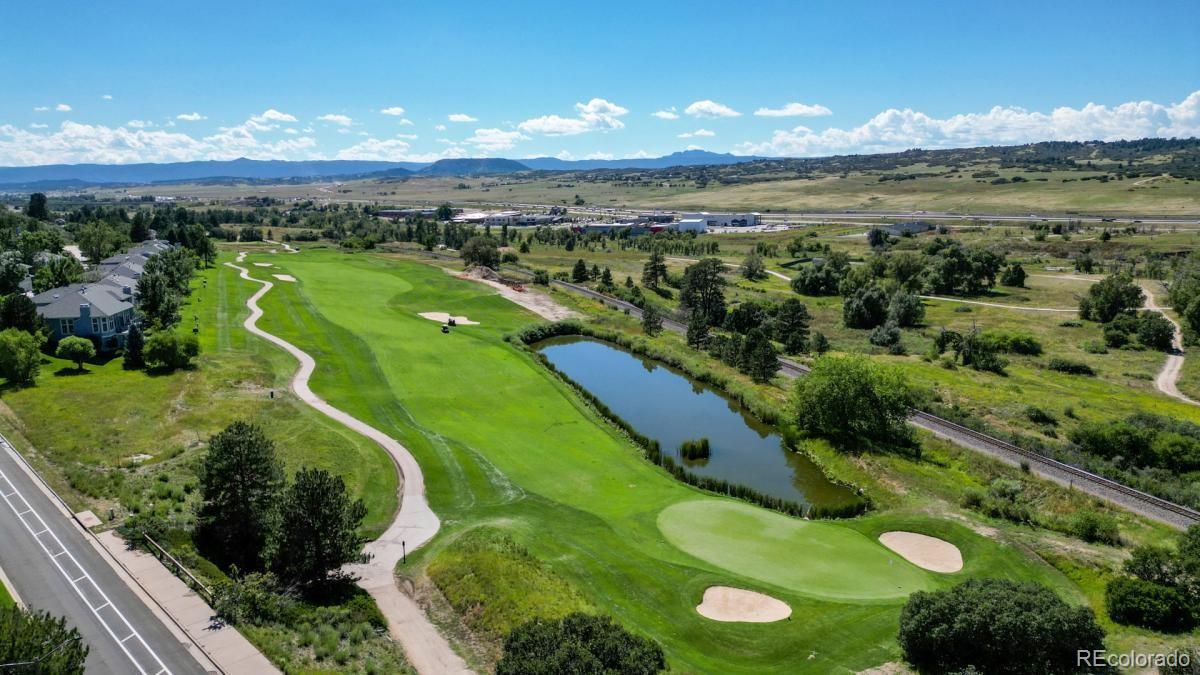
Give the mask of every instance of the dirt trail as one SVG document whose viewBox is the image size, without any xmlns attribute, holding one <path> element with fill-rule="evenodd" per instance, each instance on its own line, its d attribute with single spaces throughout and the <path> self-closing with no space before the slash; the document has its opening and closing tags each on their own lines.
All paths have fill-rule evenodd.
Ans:
<svg viewBox="0 0 1200 675">
<path fill-rule="evenodd" d="M 1182 372 L 1184 361 L 1184 351 L 1182 347 L 1182 331 L 1180 325 L 1156 301 L 1150 282 L 1146 281 L 1140 284 L 1145 296 L 1143 309 L 1160 313 L 1170 322 L 1174 328 L 1171 350 L 1167 353 L 1167 359 L 1155 379 L 1155 385 L 1158 390 L 1166 395 L 1189 404 L 1200 406 L 1200 403 L 1184 395 L 1178 388 L 1177 384 Z M 1045 278 L 1068 279 L 1093 283 L 1102 279 L 1072 275 L 1053 275 L 1033 274 L 1036 276 Z"/>
<path fill-rule="evenodd" d="M 227 262 L 227 266 L 240 271 L 241 278 L 260 284 L 260 288 L 245 303 L 251 312 L 243 324 L 248 331 L 279 346 L 297 358 L 301 365 L 291 380 L 291 388 L 301 400 L 321 413 L 379 444 L 393 459 L 401 474 L 402 482 L 399 511 L 385 533 L 364 548 L 371 557 L 369 563 L 347 566 L 345 570 L 359 576 L 358 585 L 366 590 L 376 601 L 387 620 L 391 637 L 401 644 L 410 663 L 420 674 L 471 673 L 464 661 L 455 653 L 447 641 L 428 619 L 415 600 L 400 590 L 395 579 L 394 571 L 405 550 L 414 550 L 431 539 L 440 528 L 440 521 L 426 502 L 422 470 L 409 451 L 393 438 L 325 402 L 310 389 L 309 380 L 316 367 L 316 361 L 304 351 L 284 340 L 257 327 L 257 321 L 264 313 L 257 303 L 273 286 L 272 282 L 251 277 L 247 268 Z M 243 262 L 246 254 L 242 251 L 236 261 Z"/>
<path fill-rule="evenodd" d="M 1009 309 L 1028 311 L 1065 313 L 1076 313 L 1079 311 L 1075 308 L 1048 308 L 1012 305 L 945 297 L 941 296 L 921 295 L 922 299 L 934 300 L 976 305 Z"/>
<path fill-rule="evenodd" d="M 1184 395 L 1178 388 L 1177 384 L 1180 377 L 1184 361 L 1182 345 L 1182 333 L 1181 326 L 1161 307 L 1157 305 L 1155 297 L 1149 285 L 1147 284 L 1142 287 L 1146 297 L 1144 306 L 1146 310 L 1158 312 L 1170 321 L 1174 329 L 1171 347 L 1165 363 L 1155 379 L 1155 385 L 1161 392 L 1178 400 L 1194 405 L 1200 405 L 1200 403 Z"/>
</svg>

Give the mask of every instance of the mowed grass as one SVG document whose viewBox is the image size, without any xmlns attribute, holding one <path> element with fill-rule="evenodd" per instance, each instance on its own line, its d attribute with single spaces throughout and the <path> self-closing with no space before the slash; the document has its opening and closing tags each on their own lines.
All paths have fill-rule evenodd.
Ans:
<svg viewBox="0 0 1200 675">
<path fill-rule="evenodd" d="M 291 395 L 287 383 L 297 366 L 294 359 L 248 334 L 240 325 L 248 313 L 244 301 L 254 290 L 252 285 L 237 279 L 235 271 L 220 265 L 199 272 L 182 313 L 184 327 L 198 326 L 202 352 L 196 368 L 167 374 L 123 370 L 121 358 L 90 363 L 80 375 L 69 362 L 45 356 L 37 387 L 3 390 L 0 394 L 0 413 L 6 405 L 12 414 L 0 415 L 0 429 L 38 462 L 39 468 L 76 507 L 103 511 L 113 507 L 119 514 L 147 498 L 141 491 L 153 487 L 152 476 L 167 472 L 173 485 L 195 480 L 192 463 L 198 459 L 208 437 L 238 418 L 261 424 L 273 441 L 289 475 L 303 466 L 323 467 L 343 477 L 352 493 L 364 499 L 368 512 L 363 531 L 373 536 L 383 531 L 397 507 L 396 473 L 388 456 L 375 445 L 315 412 Z M 133 461 L 138 455 L 149 457 L 141 462 Z"/>
<path fill-rule="evenodd" d="M 862 601 L 903 599 L 913 592 L 933 588 L 931 574 L 908 563 L 878 543 L 851 529 L 827 522 L 798 520 L 747 505 L 711 500 L 696 500 L 676 504 L 659 513 L 658 526 L 671 543 L 701 559 L 767 583 L 826 599 Z"/>
<path fill-rule="evenodd" d="M 16 603 L 3 582 L 0 582 L 0 610 L 11 606 Z"/>
<path fill-rule="evenodd" d="M 674 480 L 642 458 L 639 451 L 603 422 L 569 390 L 525 353 L 502 340 L 503 334 L 537 319 L 483 286 L 455 279 L 435 266 L 308 248 L 299 255 L 250 255 L 248 262 L 273 262 L 278 269 L 249 268 L 260 279 L 279 272 L 296 276 L 298 283 L 280 283 L 260 301 L 267 314 L 259 325 L 310 352 L 319 361 L 311 386 L 325 399 L 400 439 L 422 464 L 429 501 L 443 520 L 444 534 L 411 557 L 401 574 L 416 574 L 463 530 L 485 523 L 506 532 L 581 592 L 589 604 L 662 643 L 674 668 L 686 672 L 821 672 L 858 670 L 893 660 L 900 598 L 861 602 L 833 602 L 808 591 L 756 580 L 733 563 L 717 564 L 686 552 L 669 543 L 657 526 L 661 512 L 678 503 L 737 504 L 704 494 Z M 802 620 L 765 625 L 724 624 L 703 619 L 694 611 L 705 588 L 716 583 L 761 590 L 787 601 Z M 970 555 L 1017 576 L 1048 581 L 1068 598 L 1076 595 L 1072 585 L 1034 557 L 987 540 L 972 548 Z M 445 311 L 481 322 L 442 334 L 438 324 L 416 316 L 425 311 Z M 818 531 L 862 542 L 850 529 L 868 527 L 860 523 L 823 525 Z M 912 515 L 905 527 L 938 528 L 942 520 Z M 861 548 L 884 558 L 892 555 L 867 541 Z M 911 567 L 895 563 L 898 579 L 913 574 Z M 775 560 L 781 569 L 804 563 L 800 559 Z"/>
</svg>

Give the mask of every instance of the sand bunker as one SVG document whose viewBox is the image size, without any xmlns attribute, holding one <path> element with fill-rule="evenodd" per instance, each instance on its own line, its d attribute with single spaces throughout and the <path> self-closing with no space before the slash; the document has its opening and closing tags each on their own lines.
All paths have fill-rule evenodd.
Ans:
<svg viewBox="0 0 1200 675">
<path fill-rule="evenodd" d="M 882 544 L 910 562 L 924 569 L 941 573 L 951 573 L 960 571 L 963 567 L 963 561 L 959 549 L 952 544 L 940 539 L 917 533 L 898 531 L 881 533 L 879 540 Z"/>
<path fill-rule="evenodd" d="M 779 621 L 788 618 L 792 611 L 786 603 L 764 594 L 752 591 L 722 586 L 711 586 L 705 590 L 702 603 L 695 608 L 701 615 L 712 620 L 726 622 L 744 622 L 763 623 Z"/>
<path fill-rule="evenodd" d="M 298 280 L 294 276 L 286 274 L 274 274 L 273 277 L 279 280 L 284 281 L 291 282 L 295 282 Z"/>
<path fill-rule="evenodd" d="M 449 319 L 454 319 L 457 325 L 479 325 L 478 322 L 469 320 L 466 316 L 453 316 L 445 312 L 423 312 L 418 315 L 424 318 L 441 323 L 448 323 Z"/>
<path fill-rule="evenodd" d="M 270 267 L 274 266 L 271 263 L 255 262 L 254 265 L 260 267 Z"/>
</svg>

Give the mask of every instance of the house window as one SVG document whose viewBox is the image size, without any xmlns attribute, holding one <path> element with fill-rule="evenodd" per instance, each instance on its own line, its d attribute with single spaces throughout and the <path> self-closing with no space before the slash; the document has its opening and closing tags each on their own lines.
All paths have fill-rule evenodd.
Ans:
<svg viewBox="0 0 1200 675">
<path fill-rule="evenodd" d="M 100 334 L 110 332 L 113 330 L 113 321 L 111 317 L 92 317 L 91 322 L 93 334 Z"/>
<path fill-rule="evenodd" d="M 74 319 L 60 319 L 59 333 L 63 335 L 73 335 L 74 331 Z"/>
</svg>

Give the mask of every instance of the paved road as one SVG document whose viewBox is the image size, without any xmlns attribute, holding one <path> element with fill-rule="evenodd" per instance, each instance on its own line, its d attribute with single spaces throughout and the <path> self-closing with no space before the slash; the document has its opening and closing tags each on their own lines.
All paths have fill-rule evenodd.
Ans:
<svg viewBox="0 0 1200 675">
<path fill-rule="evenodd" d="M 112 674 L 205 673 L 185 647 L 115 573 L 79 528 L 25 471 L 19 458 L 9 444 L 0 437 L 0 564 L 27 606 L 65 617 L 79 630 L 90 651 L 86 665 L 87 673 Z"/>
</svg>

